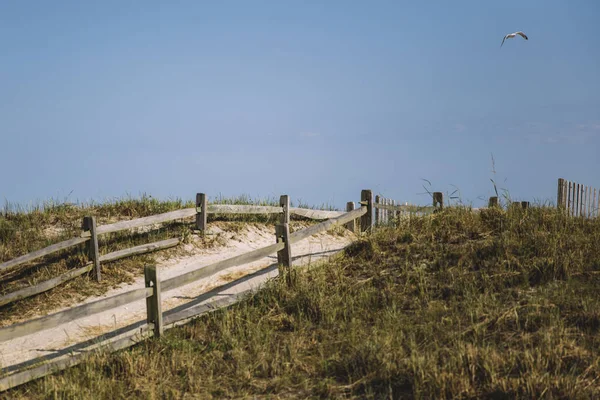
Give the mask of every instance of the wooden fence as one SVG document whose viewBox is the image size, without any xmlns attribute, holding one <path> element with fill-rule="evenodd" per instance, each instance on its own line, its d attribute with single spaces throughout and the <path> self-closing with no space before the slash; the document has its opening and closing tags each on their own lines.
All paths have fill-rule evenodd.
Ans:
<svg viewBox="0 0 600 400">
<path fill-rule="evenodd" d="M 560 178 L 558 179 L 557 202 L 557 207 L 565 209 L 573 216 L 578 216 L 586 218 L 593 218 L 599 216 L 600 190 L 575 182 Z"/>
<path fill-rule="evenodd" d="M 442 192 L 434 192 L 432 195 L 433 201 L 431 206 L 418 206 L 405 204 L 405 205 L 400 204 L 394 200 L 379 195 L 375 195 L 374 206 L 376 210 L 374 214 L 374 225 L 385 225 L 390 224 L 397 220 L 400 216 L 412 214 L 427 214 L 437 209 L 441 209 L 444 205 L 443 196 Z"/>
<path fill-rule="evenodd" d="M 111 297 L 78 306 L 56 313 L 0 328 L 0 341 L 7 341 L 56 327 L 63 323 L 101 312 L 136 301 L 145 299 L 147 314 L 145 327 L 130 336 L 108 343 L 107 349 L 114 351 L 128 347 L 149 336 L 161 336 L 165 328 L 160 293 L 183 286 L 231 267 L 256 261 L 276 252 L 282 276 L 289 280 L 291 265 L 291 246 L 297 242 L 336 226 L 343 225 L 360 220 L 360 230 L 365 233 L 373 227 L 373 196 L 371 190 L 362 190 L 360 208 L 345 213 L 313 210 L 295 210 L 289 207 L 289 199 L 287 195 L 281 196 L 280 207 L 262 208 L 255 206 L 206 206 L 205 196 L 198 196 L 198 200 L 204 202 L 199 211 L 197 221 L 206 228 L 206 212 L 236 212 L 241 210 L 245 212 L 268 213 L 276 212 L 280 214 L 280 220 L 276 227 L 274 244 L 203 267 L 163 281 L 159 281 L 156 266 L 145 266 L 145 287 L 136 289 Z M 56 371 L 75 365 L 83 361 L 82 353 L 48 362 L 29 369 L 18 371 L 0 378 L 0 392 Z M 330 218 L 325 221 L 293 233 L 289 234 L 289 223 L 292 212 L 305 216 L 309 215 Z M 95 233 L 126 229 L 136 226 L 144 226 L 143 219 L 127 221 L 96 228 Z M 187 320 L 199 314 L 184 309 L 181 313 L 170 316 L 168 323 L 171 328 L 179 321 Z M 187 210 L 171 212 L 169 218 L 164 215 L 148 217 L 144 221 L 166 221 L 177 214 L 177 219 L 184 215 L 189 216 L 198 215 Z M 94 231 L 92 229 L 88 237 L 93 237 Z"/>
<path fill-rule="evenodd" d="M 200 193 L 196 195 L 197 203 L 195 208 L 188 208 L 132 220 L 122 221 L 97 227 L 95 217 L 84 217 L 82 225 L 83 230 L 79 237 L 63 241 L 32 252 L 0 264 L 0 273 L 45 256 L 82 244 L 87 243 L 89 263 L 79 268 L 33 286 L 27 287 L 0 297 L 0 307 L 50 290 L 66 282 L 91 271 L 97 281 L 101 281 L 101 263 L 114 261 L 122 258 L 164 249 L 176 246 L 180 243 L 180 239 L 169 239 L 121 250 L 103 255 L 99 255 L 98 239 L 99 235 L 138 228 L 192 217 L 196 217 L 196 228 L 203 232 L 206 228 L 207 214 L 283 214 L 283 207 L 243 205 L 208 205 L 206 194 Z M 344 212 L 334 211 L 317 210 L 289 207 L 289 213 L 303 217 L 318 220 L 326 219 L 340 216 Z"/>
</svg>

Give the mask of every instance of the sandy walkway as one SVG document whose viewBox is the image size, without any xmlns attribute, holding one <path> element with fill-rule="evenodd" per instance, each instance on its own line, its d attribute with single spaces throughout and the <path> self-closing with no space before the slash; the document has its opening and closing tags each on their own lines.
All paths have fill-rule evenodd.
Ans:
<svg viewBox="0 0 600 400">
<path fill-rule="evenodd" d="M 58 354 L 59 350 L 96 337 L 101 334 L 125 327 L 139 321 L 145 321 L 146 315 L 145 301 L 137 301 L 111 310 L 75 320 L 57 327 L 12 340 L 0 343 L 0 364 L 2 368 L 15 367 L 42 356 Z M 255 262 L 231 268 L 185 286 L 162 293 L 162 311 L 173 310 L 191 301 L 196 304 L 202 304 L 218 297 L 237 293 L 250 289 L 255 289 L 268 279 L 277 275 L 277 270 L 274 266 L 276 254 Z M 227 238 L 225 245 L 212 249 L 199 251 L 190 257 L 163 260 L 158 263 L 160 280 L 167 279 L 240 254 L 274 243 L 274 234 L 270 228 L 258 225 L 249 225 L 233 235 L 213 226 L 213 233 L 222 235 Z M 342 235 L 318 234 L 295 244 L 292 249 L 293 261 L 295 265 L 305 264 L 328 257 L 344 248 L 355 238 L 348 232 Z M 144 286 L 144 277 L 138 277 L 133 284 L 127 285 L 111 290 L 102 296 L 90 298 L 81 304 L 112 296 Z M 217 290 L 206 296 L 201 295 L 227 283 L 259 270 L 264 270 L 237 283 L 233 282 L 221 291 Z"/>
</svg>

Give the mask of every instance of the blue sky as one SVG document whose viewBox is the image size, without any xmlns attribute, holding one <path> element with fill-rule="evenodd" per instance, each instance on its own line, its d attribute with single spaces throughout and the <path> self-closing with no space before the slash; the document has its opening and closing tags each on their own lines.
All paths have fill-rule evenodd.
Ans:
<svg viewBox="0 0 600 400">
<path fill-rule="evenodd" d="M 555 199 L 557 177 L 561 177 L 600 187 L 600 4 L 597 0 L 493 2 L 473 1 L 221 1 L 154 1 L 55 2 L 30 1 L 0 2 L 0 200 L 26 204 L 52 198 L 87 201 L 147 193 L 160 198 L 193 198 L 196 193 L 274 197 L 284 194 L 311 204 L 329 203 L 342 208 L 346 201 L 357 201 L 363 187 L 403 202 L 426 203 L 421 177 L 430 180 L 434 190 L 450 192 L 459 187 L 463 201 L 479 205 L 492 194 L 491 153 L 496 161 L 496 179 L 516 200 Z M 503 35 L 522 29 L 530 39 L 513 38 L 500 47 Z"/>
</svg>

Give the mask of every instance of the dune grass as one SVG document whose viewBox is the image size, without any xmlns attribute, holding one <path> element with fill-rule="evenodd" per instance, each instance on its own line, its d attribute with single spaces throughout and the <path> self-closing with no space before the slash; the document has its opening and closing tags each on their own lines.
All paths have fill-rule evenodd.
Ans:
<svg viewBox="0 0 600 400">
<path fill-rule="evenodd" d="M 161 340 L 149 340 L 126 351 L 111 354 L 95 353 L 84 364 L 4 393 L 5 398 L 82 398 L 86 399 L 169 398 L 600 398 L 600 220 L 573 219 L 554 209 L 488 209 L 475 213 L 463 208 L 449 208 L 432 216 L 401 219 L 396 227 L 383 227 L 348 248 L 344 255 L 325 265 L 295 270 L 294 287 L 288 287 L 279 280 L 272 280 L 264 290 L 233 306 L 199 318 L 187 325 L 169 330 Z"/>
<path fill-rule="evenodd" d="M 26 208 L 7 204 L 0 213 L 0 263 L 64 240 L 80 236 L 83 216 L 95 216 L 99 225 L 149 216 L 195 206 L 194 202 L 179 199 L 161 200 L 145 194 L 137 198 L 130 197 L 115 199 L 101 203 L 62 204 L 52 201 Z M 89 276 L 82 276 L 42 294 L 0 307 L 0 325 L 7 325 L 62 306 L 67 306 L 93 295 L 99 295 L 120 284 L 132 282 L 135 277 L 143 275 L 143 266 L 155 262 L 157 256 L 165 257 L 184 254 L 180 247 L 147 254 L 135 256 L 102 264 L 102 282 L 98 283 Z M 179 238 L 200 248 L 208 248 L 220 243 L 219 235 L 198 235 L 194 230 L 195 226 L 193 217 L 131 231 L 121 231 L 99 236 L 100 255 L 142 244 L 173 238 Z M 84 265 L 88 260 L 83 244 L 42 258 L 6 271 L 0 274 L 0 296 L 47 280 Z M 278 220 L 276 215 L 255 215 L 209 214 L 209 222 L 227 222 L 232 229 L 237 224 L 257 223 L 274 225 Z M 256 199 L 243 195 L 232 198 L 217 197 L 209 200 L 211 204 L 279 205 L 279 199 Z"/>
</svg>

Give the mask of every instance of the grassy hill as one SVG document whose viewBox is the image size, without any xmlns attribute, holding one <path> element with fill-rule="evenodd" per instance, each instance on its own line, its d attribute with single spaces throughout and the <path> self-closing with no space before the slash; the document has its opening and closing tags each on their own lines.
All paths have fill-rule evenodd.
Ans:
<svg viewBox="0 0 600 400">
<path fill-rule="evenodd" d="M 600 219 L 586 220 L 568 217 L 552 208 L 471 211 L 452 207 L 432 216 L 404 219 L 395 227 L 382 228 L 348 248 L 344 255 L 325 265 L 296 270 L 293 288 L 275 280 L 259 293 L 230 308 L 201 317 L 190 324 L 167 331 L 164 338 L 146 342 L 116 354 L 95 354 L 84 364 L 0 395 L 9 398 L 73 398 L 106 399 L 129 398 L 436 398 L 600 398 Z"/>
</svg>

